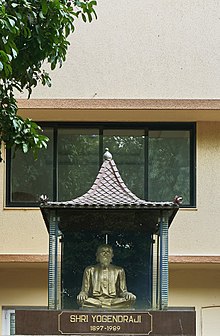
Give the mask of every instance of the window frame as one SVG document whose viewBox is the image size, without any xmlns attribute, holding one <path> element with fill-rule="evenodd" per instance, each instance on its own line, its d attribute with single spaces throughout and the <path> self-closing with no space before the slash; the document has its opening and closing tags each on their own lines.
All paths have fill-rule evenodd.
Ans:
<svg viewBox="0 0 220 336">
<path fill-rule="evenodd" d="M 57 153 L 58 145 L 57 141 L 58 137 L 58 129 L 62 128 L 91 129 L 99 129 L 99 166 L 101 166 L 103 159 L 103 131 L 107 129 L 121 129 L 119 130 L 128 129 L 137 129 L 144 130 L 145 138 L 145 149 L 148 145 L 148 136 L 147 138 L 148 131 L 160 130 L 173 131 L 189 131 L 190 143 L 190 195 L 189 193 L 190 204 L 181 206 L 184 208 L 196 208 L 196 122 L 51 122 L 39 121 L 37 122 L 42 128 L 53 128 L 53 201 L 57 201 L 58 189 L 58 151 Z M 9 148 L 6 152 L 6 207 L 27 208 L 33 207 L 35 208 L 40 206 L 37 202 L 16 202 L 10 201 L 11 189 L 11 151 Z M 145 155 L 145 175 L 144 179 L 147 179 L 148 172 L 147 155 Z M 146 189 L 144 192 L 146 200 L 148 197 Z"/>
</svg>

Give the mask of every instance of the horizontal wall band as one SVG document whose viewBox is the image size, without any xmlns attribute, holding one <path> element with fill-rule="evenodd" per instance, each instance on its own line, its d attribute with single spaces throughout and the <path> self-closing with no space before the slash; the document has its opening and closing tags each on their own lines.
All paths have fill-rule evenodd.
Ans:
<svg viewBox="0 0 220 336">
<path fill-rule="evenodd" d="M 169 256 L 169 263 L 174 264 L 220 264 L 220 256 Z"/>
<path fill-rule="evenodd" d="M 220 99 L 28 99 L 18 99 L 18 107 L 21 109 L 84 109 L 82 110 L 89 109 L 132 109 L 137 110 L 141 109 L 148 110 L 160 109 L 171 110 L 214 110 L 220 110 Z"/>
<path fill-rule="evenodd" d="M 48 261 L 48 255 L 28 254 L 0 254 L 0 263 L 47 263 Z M 220 256 L 177 256 L 171 255 L 173 256 L 169 256 L 169 263 L 172 264 L 220 264 Z"/>
<path fill-rule="evenodd" d="M 47 263 L 48 261 L 48 255 L 29 254 L 0 254 L 0 263 Z"/>
</svg>

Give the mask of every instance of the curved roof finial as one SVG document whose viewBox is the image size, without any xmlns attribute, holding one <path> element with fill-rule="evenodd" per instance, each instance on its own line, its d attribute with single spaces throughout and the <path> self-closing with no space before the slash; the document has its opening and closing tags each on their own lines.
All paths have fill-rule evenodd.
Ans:
<svg viewBox="0 0 220 336">
<path fill-rule="evenodd" d="M 103 156 L 103 159 L 106 160 L 111 160 L 112 158 L 112 154 L 110 153 L 108 148 L 105 148 L 105 152 Z"/>
</svg>

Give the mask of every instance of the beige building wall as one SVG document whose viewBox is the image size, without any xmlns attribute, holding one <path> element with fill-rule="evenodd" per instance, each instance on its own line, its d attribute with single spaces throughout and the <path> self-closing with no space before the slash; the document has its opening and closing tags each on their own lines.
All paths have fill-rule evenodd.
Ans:
<svg viewBox="0 0 220 336">
<path fill-rule="evenodd" d="M 215 266 L 204 267 L 190 266 L 183 268 L 178 266 L 171 268 L 170 276 L 169 306 L 196 307 L 196 315 L 197 321 L 196 325 L 197 331 L 196 336 L 215 336 L 219 335 L 219 328 L 218 330 L 218 334 L 216 334 L 216 326 L 219 326 L 219 317 L 212 309 L 212 318 L 208 317 L 204 307 L 216 307 L 220 305 L 220 268 Z M 212 323 L 210 325 L 210 319 Z"/>
<path fill-rule="evenodd" d="M 28 264 L 23 266 L 19 265 L 5 264 L 0 267 L 0 330 L 0 335 L 2 335 L 1 331 L 2 331 L 2 317 L 4 316 L 2 313 L 2 307 L 29 306 L 47 306 L 47 266 L 38 266 L 30 267 Z"/>
<path fill-rule="evenodd" d="M 31 267 L 27 264 L 23 266 L 18 265 L 13 267 L 9 264 L 0 268 L 1 272 L 0 283 L 0 296 L 1 306 L 12 306 L 16 305 L 21 306 L 47 306 L 47 269 L 46 265 L 42 266 L 33 266 Z"/>
<path fill-rule="evenodd" d="M 170 231 L 170 250 L 171 254 L 180 254 L 211 255 L 215 254 L 219 255 L 219 250 L 220 228 L 219 224 L 220 212 L 220 205 L 219 192 L 220 178 L 219 174 L 220 170 L 220 122 L 199 122 L 197 126 L 197 167 L 196 171 L 197 179 L 196 187 L 197 205 L 196 209 L 192 210 L 182 210 L 176 217 Z"/>
<path fill-rule="evenodd" d="M 110 1 L 106 0 L 99 0 L 97 10 L 98 20 L 94 20 L 91 24 L 86 24 L 80 21 L 76 23 L 76 31 L 70 38 L 71 45 L 69 49 L 67 60 L 63 67 L 52 73 L 53 85 L 51 89 L 39 87 L 34 90 L 33 97 L 38 98 L 134 98 L 181 98 L 219 98 L 220 76 L 218 69 L 220 64 L 219 47 L 219 22 L 220 2 L 216 0 L 139 0 L 135 2 L 131 0 Z"/>
</svg>

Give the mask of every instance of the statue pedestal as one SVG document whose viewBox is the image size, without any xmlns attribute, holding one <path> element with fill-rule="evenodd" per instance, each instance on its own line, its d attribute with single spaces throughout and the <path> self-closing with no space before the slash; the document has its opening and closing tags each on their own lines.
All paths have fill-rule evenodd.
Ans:
<svg viewBox="0 0 220 336">
<path fill-rule="evenodd" d="M 16 335 L 103 335 L 113 335 L 118 336 L 123 335 L 178 336 L 196 336 L 196 314 L 194 308 L 170 308 L 165 311 L 145 311 L 141 310 L 131 311 L 96 311 L 82 311 L 40 310 L 35 309 L 29 310 L 16 309 L 15 314 L 15 325 Z"/>
</svg>

